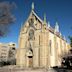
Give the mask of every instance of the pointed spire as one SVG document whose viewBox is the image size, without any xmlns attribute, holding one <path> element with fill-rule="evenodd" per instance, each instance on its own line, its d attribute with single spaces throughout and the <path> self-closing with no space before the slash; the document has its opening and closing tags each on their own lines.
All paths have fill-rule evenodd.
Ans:
<svg viewBox="0 0 72 72">
<path fill-rule="evenodd" d="M 64 35 L 64 40 L 66 40 L 66 37 Z"/>
<path fill-rule="evenodd" d="M 46 14 L 44 12 L 44 24 L 46 24 Z"/>
<path fill-rule="evenodd" d="M 32 2 L 32 10 L 34 10 L 34 2 Z"/>
<path fill-rule="evenodd" d="M 62 36 L 61 32 L 60 31 L 60 36 Z"/>
<path fill-rule="evenodd" d="M 48 29 L 50 26 L 50 22 L 48 20 Z"/>
<path fill-rule="evenodd" d="M 56 22 L 55 29 L 56 32 L 59 32 L 59 27 L 58 22 Z"/>
</svg>

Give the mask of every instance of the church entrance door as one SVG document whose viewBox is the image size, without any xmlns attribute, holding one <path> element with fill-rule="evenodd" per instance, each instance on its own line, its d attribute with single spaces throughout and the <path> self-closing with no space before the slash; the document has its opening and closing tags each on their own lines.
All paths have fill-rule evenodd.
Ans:
<svg viewBox="0 0 72 72">
<path fill-rule="evenodd" d="M 29 62 L 29 67 L 33 67 L 33 56 L 28 56 Z"/>
</svg>

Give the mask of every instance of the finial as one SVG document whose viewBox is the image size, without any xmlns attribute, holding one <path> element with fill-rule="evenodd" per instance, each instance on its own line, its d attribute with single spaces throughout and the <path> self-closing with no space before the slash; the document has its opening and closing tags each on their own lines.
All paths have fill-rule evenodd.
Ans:
<svg viewBox="0 0 72 72">
<path fill-rule="evenodd" d="M 66 40 L 66 37 L 64 35 L 64 40 Z"/>
<path fill-rule="evenodd" d="M 46 14 L 44 12 L 44 24 L 46 24 Z"/>
<path fill-rule="evenodd" d="M 58 26 L 58 22 L 56 22 L 56 26 Z"/>
<path fill-rule="evenodd" d="M 32 10 L 34 10 L 34 2 L 32 2 Z"/>
<path fill-rule="evenodd" d="M 48 29 L 50 26 L 50 22 L 48 20 Z"/>
<path fill-rule="evenodd" d="M 56 32 L 59 32 L 59 27 L 58 22 L 56 22 L 55 29 Z"/>
<path fill-rule="evenodd" d="M 61 32 L 60 31 L 60 36 L 62 36 Z"/>
</svg>

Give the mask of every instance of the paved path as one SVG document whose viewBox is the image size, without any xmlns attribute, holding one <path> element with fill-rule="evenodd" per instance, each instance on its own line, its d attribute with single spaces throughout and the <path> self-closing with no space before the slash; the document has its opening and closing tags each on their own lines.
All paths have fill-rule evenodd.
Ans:
<svg viewBox="0 0 72 72">
<path fill-rule="evenodd" d="M 62 70 L 57 71 L 51 68 L 52 69 L 40 68 L 23 68 L 25 67 L 22 68 L 14 66 L 8 66 L 4 67 L 0 67 L 0 72 L 72 72 L 72 71 L 68 70 L 70 71 L 67 71 L 65 70 L 66 71 Z"/>
<path fill-rule="evenodd" d="M 0 72 L 57 72 L 55 70 L 51 69 L 39 68 L 21 68 L 15 67 L 11 66 L 13 67 L 10 66 L 8 67 L 4 67 L 0 68 Z"/>
</svg>

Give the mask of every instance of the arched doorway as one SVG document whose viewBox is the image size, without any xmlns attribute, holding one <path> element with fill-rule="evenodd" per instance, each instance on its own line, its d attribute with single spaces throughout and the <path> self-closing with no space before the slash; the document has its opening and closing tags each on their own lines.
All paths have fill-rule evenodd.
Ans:
<svg viewBox="0 0 72 72">
<path fill-rule="evenodd" d="M 28 56 L 29 66 L 29 67 L 33 67 L 33 56 Z"/>
<path fill-rule="evenodd" d="M 28 63 L 28 67 L 33 67 L 33 50 L 30 48 L 29 47 L 27 54 Z"/>
</svg>

